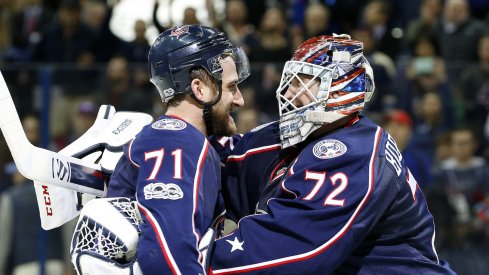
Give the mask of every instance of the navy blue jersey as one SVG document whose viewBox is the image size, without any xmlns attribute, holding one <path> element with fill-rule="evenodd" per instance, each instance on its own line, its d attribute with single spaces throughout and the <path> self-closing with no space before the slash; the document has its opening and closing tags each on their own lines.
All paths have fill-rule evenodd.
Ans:
<svg viewBox="0 0 489 275">
<path fill-rule="evenodd" d="M 346 127 L 341 128 L 293 148 L 281 150 L 277 122 L 246 134 L 229 156 L 226 164 L 224 193 L 232 219 L 239 219 L 238 228 L 229 235 L 217 240 L 211 266 L 214 274 L 252 273 L 257 274 L 447 274 L 453 273 L 437 256 L 434 246 L 435 233 L 433 219 L 429 212 L 423 195 L 405 164 L 393 139 L 384 131 L 365 117 L 360 117 Z"/>
<path fill-rule="evenodd" d="M 220 198 L 220 163 L 219 156 L 206 139 L 203 134 L 191 125 L 180 119 L 163 115 L 159 120 L 145 127 L 125 149 L 123 157 L 116 166 L 108 187 L 108 197 L 127 197 L 136 199 L 143 221 L 140 227 L 142 233 L 137 250 L 137 258 L 142 270 L 146 274 L 205 274 L 203 268 L 199 261 L 201 256 L 197 248 L 201 237 L 211 225 L 223 208 Z"/>
</svg>

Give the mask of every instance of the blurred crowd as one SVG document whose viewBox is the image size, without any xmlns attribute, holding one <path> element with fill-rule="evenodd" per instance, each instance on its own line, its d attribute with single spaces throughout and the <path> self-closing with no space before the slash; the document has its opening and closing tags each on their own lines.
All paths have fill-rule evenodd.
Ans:
<svg viewBox="0 0 489 275">
<path fill-rule="evenodd" d="M 230 0 L 200 0 L 203 9 L 192 4 L 200 1 L 178 0 L 183 6 L 179 20 L 157 16 L 176 1 L 151 0 L 151 17 L 133 21 L 131 40 L 120 38 L 111 27 L 111 20 L 118 4 L 132 0 L 0 0 L 0 68 L 9 86 L 26 130 L 39 131 L 39 117 L 43 112 L 49 114 L 49 119 L 43 127 L 49 127 L 49 144 L 40 144 L 56 152 L 76 139 L 92 125 L 101 104 L 111 104 L 118 110 L 141 111 L 157 117 L 166 110 L 148 79 L 146 60 L 152 38 L 148 34 L 148 28 L 156 28 L 159 32 L 178 24 L 207 24 L 222 30 L 249 55 L 253 74 L 242 86 L 241 91 L 245 99 L 245 107 L 235 114 L 239 131 L 244 133 L 260 124 L 278 119 L 275 95 L 283 65 L 298 45 L 312 36 L 336 33 L 347 33 L 364 43 L 364 53 L 374 69 L 376 91 L 365 112 L 372 119 L 381 125 L 393 136 L 419 186 L 424 192 L 435 220 L 437 232 L 435 244 L 441 257 L 449 261 L 458 274 L 489 274 L 489 133 L 489 0 Z M 0 274 L 32 274 L 21 269 L 38 260 L 40 223 L 36 212 L 12 211 L 25 204 L 37 211 L 33 187 L 16 170 L 4 141 L 0 145 L 0 228 L 11 235 L 0 234 Z M 43 256 L 46 260 L 66 261 L 59 248 L 62 232 L 50 231 L 45 240 Z M 30 238 L 23 238 L 17 230 L 22 215 L 31 215 L 31 223 L 24 233 Z M 48 89 L 50 107 L 46 109 L 41 98 Z M 12 224 L 14 230 L 4 229 L 6 223 Z M 39 144 L 39 140 L 33 136 L 32 144 Z M 67 269 L 57 269 L 65 273 L 71 270 L 68 265 Z"/>
</svg>

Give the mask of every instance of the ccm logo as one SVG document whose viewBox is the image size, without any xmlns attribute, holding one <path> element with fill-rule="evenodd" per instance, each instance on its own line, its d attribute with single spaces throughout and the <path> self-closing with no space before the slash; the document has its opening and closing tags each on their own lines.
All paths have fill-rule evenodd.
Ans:
<svg viewBox="0 0 489 275">
<path fill-rule="evenodd" d="M 48 190 L 48 186 L 42 185 L 43 193 L 44 203 L 46 208 L 46 212 L 47 216 L 52 216 L 53 214 L 52 208 L 51 207 L 51 203 L 50 194 Z"/>
</svg>

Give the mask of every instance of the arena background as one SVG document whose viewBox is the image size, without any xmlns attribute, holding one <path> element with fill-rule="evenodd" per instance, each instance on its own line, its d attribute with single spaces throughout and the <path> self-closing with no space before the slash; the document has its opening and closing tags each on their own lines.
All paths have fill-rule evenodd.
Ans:
<svg viewBox="0 0 489 275">
<path fill-rule="evenodd" d="M 365 53 L 374 70 L 377 91 L 364 113 L 388 130 L 396 140 L 408 165 L 426 196 L 437 227 L 436 245 L 440 256 L 448 261 L 458 274 L 489 274 L 489 168 L 486 163 L 489 156 L 489 34 L 489 0 L 372 0 L 248 0 L 178 0 L 0 0 L 0 69 L 8 85 L 30 141 L 37 146 L 58 151 L 81 135 L 92 124 L 100 104 L 111 104 L 118 110 L 147 112 L 156 118 L 165 112 L 156 90 L 148 80 L 146 59 L 150 44 L 161 31 L 178 24 L 202 24 L 215 27 L 227 33 L 231 40 L 245 49 L 251 61 L 252 76 L 240 86 L 246 105 L 234 116 L 241 133 L 278 118 L 275 90 L 280 80 L 281 69 L 297 45 L 311 37 L 324 34 L 347 33 L 364 43 Z M 41 230 L 32 183 L 18 174 L 2 135 L 0 143 L 0 274 L 75 274 L 68 258 L 68 247 L 73 225 L 50 231 Z"/>
</svg>

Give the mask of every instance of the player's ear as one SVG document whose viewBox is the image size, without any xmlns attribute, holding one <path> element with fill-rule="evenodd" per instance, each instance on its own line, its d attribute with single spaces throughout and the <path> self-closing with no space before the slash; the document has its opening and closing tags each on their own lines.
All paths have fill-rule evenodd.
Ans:
<svg viewBox="0 0 489 275">
<path fill-rule="evenodd" d="M 205 91 L 206 87 L 205 83 L 201 80 L 197 78 L 196 78 L 192 80 L 191 84 L 191 88 L 195 98 L 201 101 L 205 101 Z"/>
</svg>

